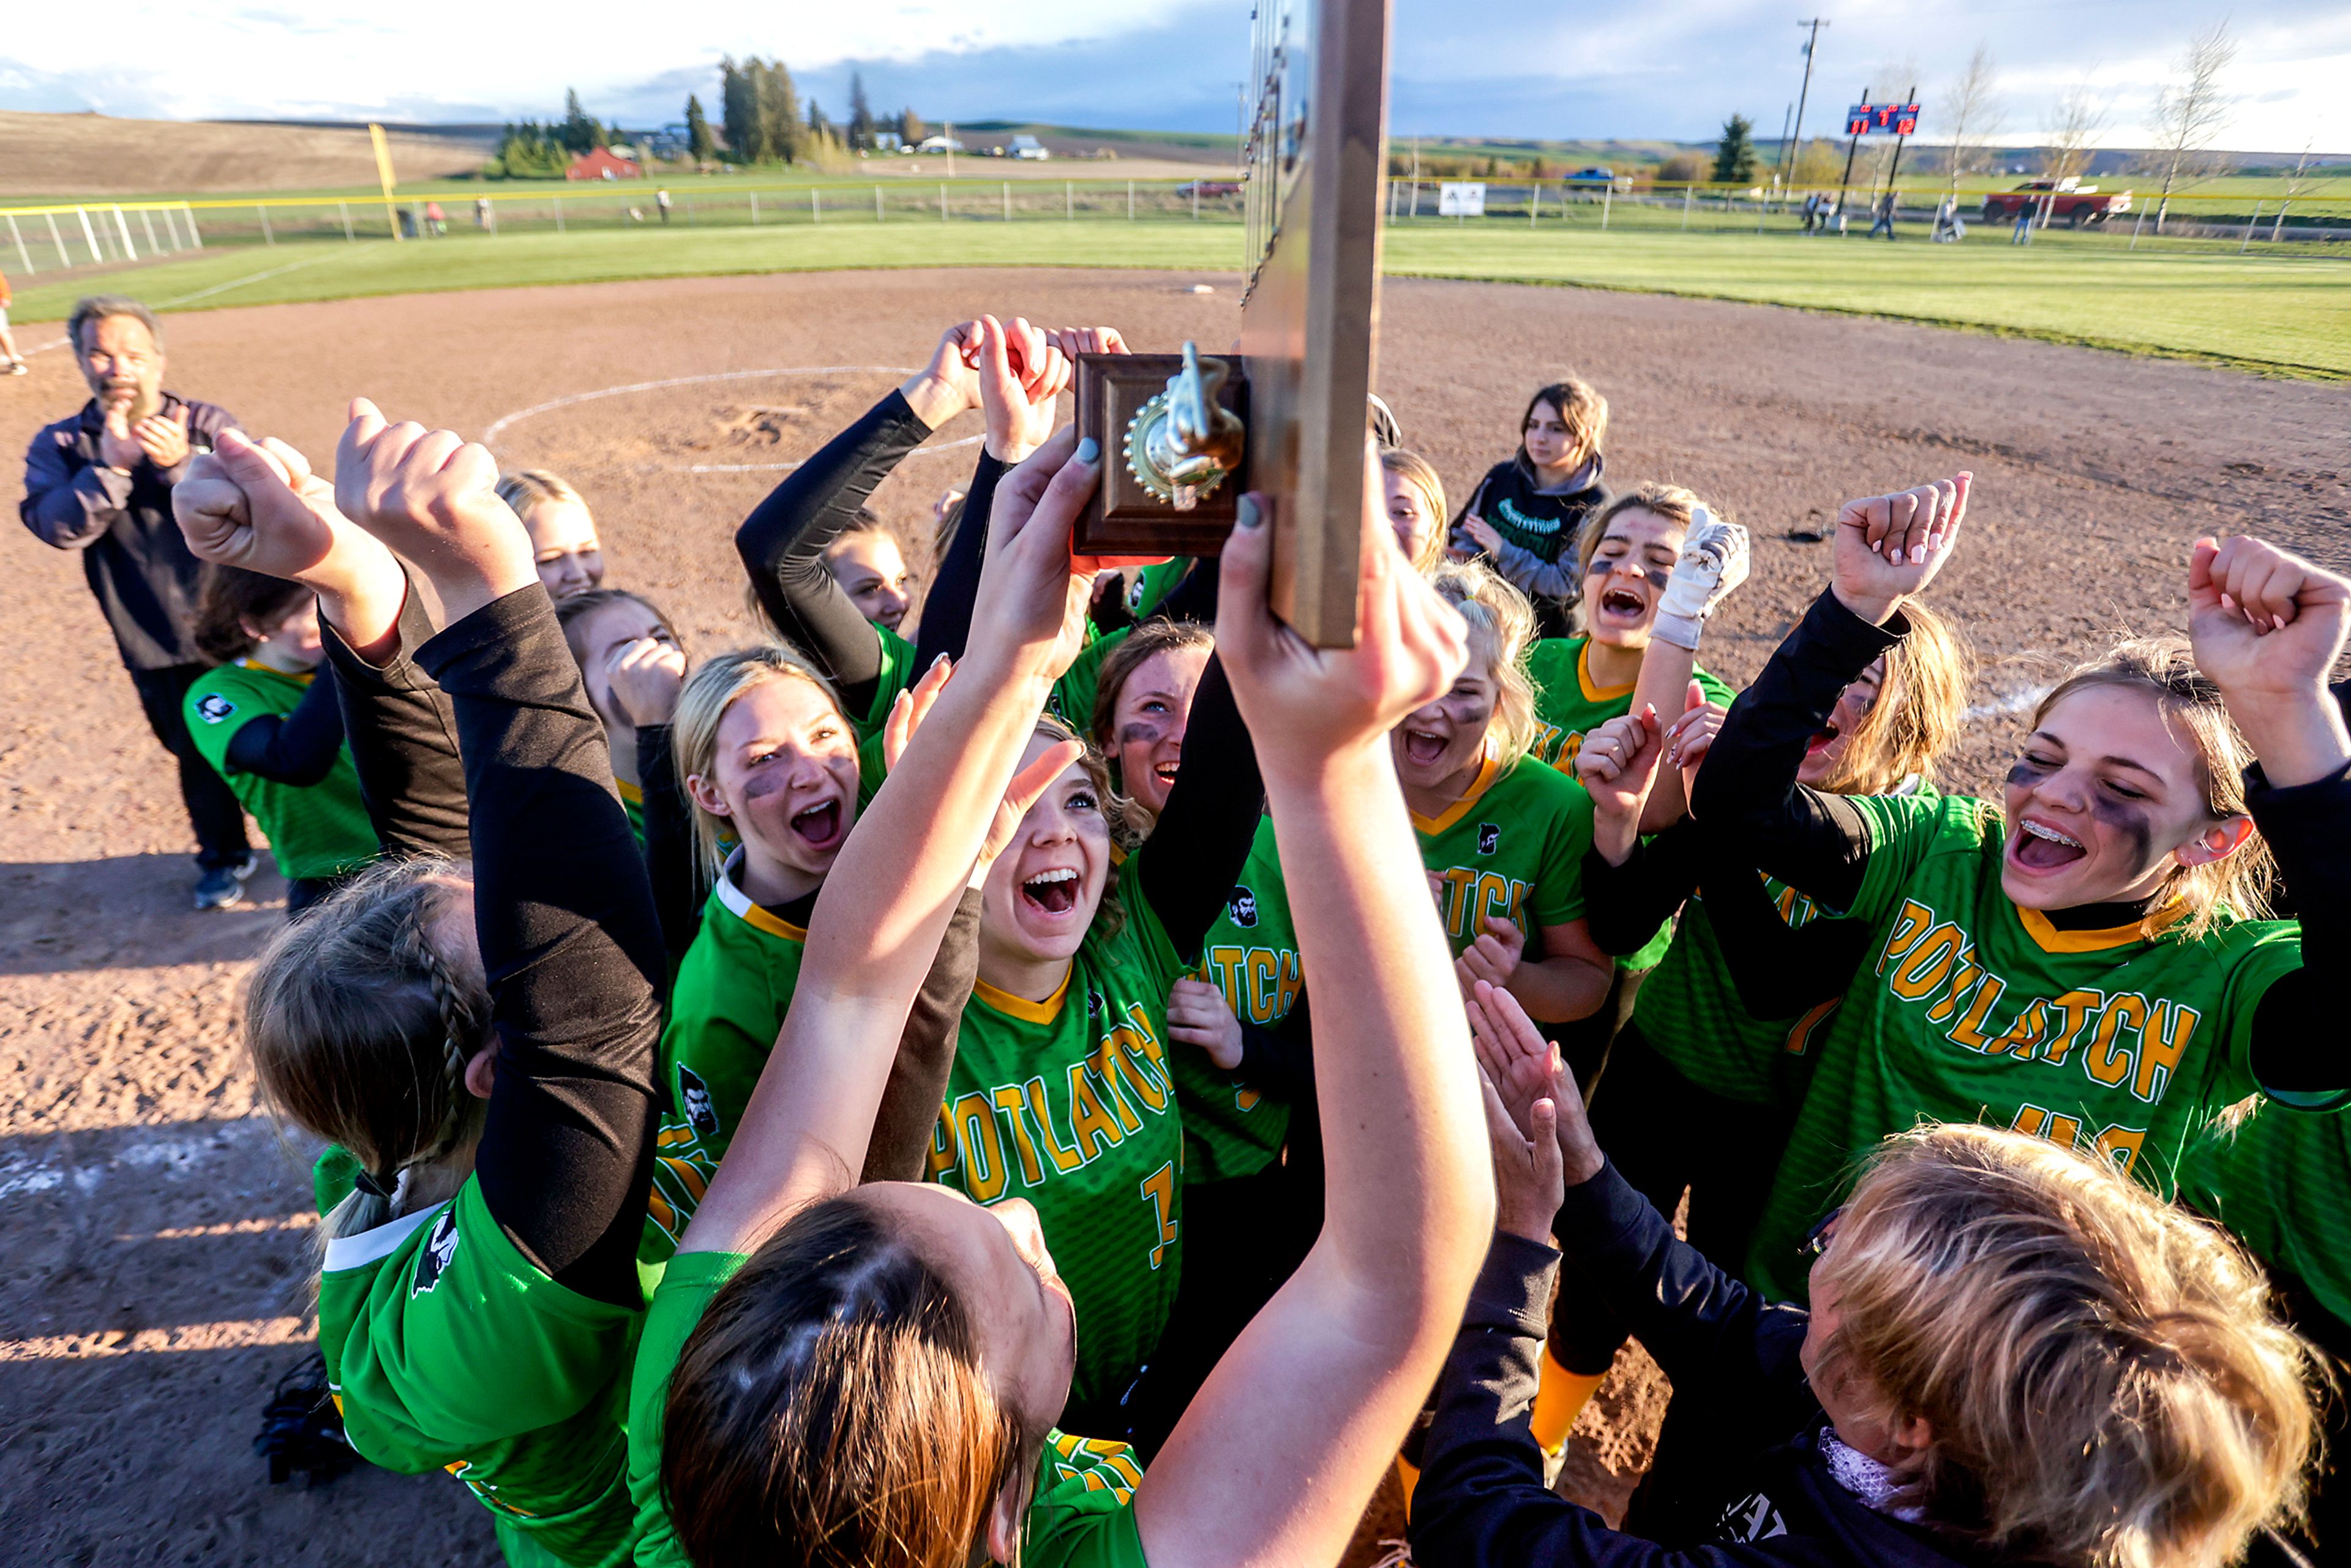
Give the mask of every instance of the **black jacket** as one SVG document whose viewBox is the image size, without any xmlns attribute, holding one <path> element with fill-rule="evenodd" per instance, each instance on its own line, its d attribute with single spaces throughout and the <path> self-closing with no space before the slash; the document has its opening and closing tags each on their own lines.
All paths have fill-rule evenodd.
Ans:
<svg viewBox="0 0 2351 1568">
<path fill-rule="evenodd" d="M 1873 1510 L 1833 1479 L 1817 1446 L 1827 1420 L 1807 1385 L 1798 1359 L 1808 1320 L 1800 1309 L 1771 1304 L 1675 1237 L 1670 1225 L 1610 1166 L 1568 1192 L 1555 1228 L 1570 1262 L 1562 1290 L 1593 1292 L 1633 1329 L 1675 1385 L 1676 1399 L 1704 1398 L 1713 1413 L 1718 1458 L 1669 1508 L 1687 1527 L 1673 1544 L 1608 1529 L 1597 1516 L 1545 1489 L 1542 1455 L 1528 1429 L 1554 1271 L 1562 1254 L 1514 1237 L 1497 1234 L 1441 1381 L 1408 1531 L 1415 1560 L 1425 1568 L 1691 1568 L 1700 1565 L 1802 1565 L 1808 1568 L 1943 1568 L 1965 1562 L 1926 1531 Z"/>
<path fill-rule="evenodd" d="M 204 566 L 189 550 L 172 513 L 171 493 L 187 465 L 162 471 L 143 460 L 127 477 L 99 461 L 98 444 L 104 419 L 94 398 L 76 414 L 45 426 L 28 446 L 20 517 L 29 530 L 53 548 L 81 550 L 86 577 L 105 614 L 128 668 L 141 671 L 206 662 L 194 645 L 192 627 Z M 238 423 L 225 409 L 165 392 L 161 413 L 186 414 L 192 453 L 210 449 L 222 431 Z"/>
</svg>

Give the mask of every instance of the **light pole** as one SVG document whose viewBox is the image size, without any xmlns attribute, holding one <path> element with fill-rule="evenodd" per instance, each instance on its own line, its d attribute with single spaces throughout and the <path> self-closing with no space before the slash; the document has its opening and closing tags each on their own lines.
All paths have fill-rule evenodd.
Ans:
<svg viewBox="0 0 2351 1568">
<path fill-rule="evenodd" d="M 1782 149 L 1787 169 L 1787 183 L 1792 186 L 1797 162 L 1797 149 L 1801 144 L 1802 120 L 1820 28 L 1831 24 L 1827 18 L 1799 20 L 1797 26 L 1810 29 L 1807 42 L 1801 47 L 1806 63 L 1794 117 L 1792 139 Z"/>
</svg>

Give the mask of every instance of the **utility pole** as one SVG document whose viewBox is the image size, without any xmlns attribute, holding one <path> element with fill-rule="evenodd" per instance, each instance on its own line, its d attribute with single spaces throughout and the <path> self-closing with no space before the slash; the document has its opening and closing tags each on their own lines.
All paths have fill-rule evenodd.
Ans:
<svg viewBox="0 0 2351 1568">
<path fill-rule="evenodd" d="M 951 180 L 954 176 L 954 155 L 955 142 L 953 135 L 953 126 L 951 121 L 945 121 L 943 133 L 946 162 L 946 171 L 947 178 Z"/>
<path fill-rule="evenodd" d="M 1849 141 L 1848 157 L 1841 181 L 1837 206 L 1838 218 L 1843 221 L 1844 205 L 1849 188 L 1851 172 L 1857 148 L 1860 132 L 1857 129 Z M 1865 106 L 1869 102 L 1870 89 L 1865 86 L 1860 102 Z"/>
<path fill-rule="evenodd" d="M 1899 162 L 1907 139 L 1905 135 L 1897 134 L 1886 181 L 1885 193 L 1891 195 L 1894 192 Z M 1907 105 L 1917 100 L 1917 89 L 1915 84 L 1902 102 Z"/>
<path fill-rule="evenodd" d="M 1789 104 L 1783 110 L 1783 123 L 1780 156 L 1775 162 L 1775 170 L 1772 183 L 1774 194 L 1784 196 L 1788 183 L 1783 175 L 1789 158 L 1789 131 L 1793 104 Z M 1768 210 L 1768 198 L 1763 206 Z"/>
<path fill-rule="evenodd" d="M 1796 147 L 1801 141 L 1803 116 L 1808 99 L 1809 82 L 1816 51 L 1818 31 L 1831 22 L 1823 17 L 1798 21 L 1798 26 L 1810 29 L 1808 40 L 1802 47 L 1806 63 L 1793 121 L 1793 141 L 1783 147 L 1789 183 L 1792 183 L 1796 167 Z"/>
</svg>

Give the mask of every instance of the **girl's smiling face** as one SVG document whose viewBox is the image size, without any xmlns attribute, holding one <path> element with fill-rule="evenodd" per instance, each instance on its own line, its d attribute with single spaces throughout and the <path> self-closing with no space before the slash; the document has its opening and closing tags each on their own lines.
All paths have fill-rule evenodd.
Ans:
<svg viewBox="0 0 2351 1568">
<path fill-rule="evenodd" d="M 1391 734 L 1392 751 L 1400 781 L 1409 789 L 1434 791 L 1481 761 L 1489 726 L 1499 697 L 1499 686 L 1492 672 L 1490 652 L 1479 638 L 1471 640 L 1472 656 L 1446 695 L 1410 715 Z"/>
<path fill-rule="evenodd" d="M 1071 764 L 1028 810 L 1011 843 L 990 868 L 983 887 L 980 938 L 985 973 L 991 952 L 1008 967 L 1074 956 L 1098 910 L 1110 868 L 1111 834 L 1106 802 L 1081 762 Z M 1024 768 L 1058 742 L 1041 734 L 1032 738 L 1022 756 Z"/>
<path fill-rule="evenodd" d="M 1182 746 L 1195 694 L 1211 652 L 1207 646 L 1165 647 L 1134 668 L 1121 687 L 1113 705 L 1112 735 L 1122 789 L 1127 796 L 1155 812 L 1164 809 L 1181 761 Z"/>
<path fill-rule="evenodd" d="M 559 599 L 600 587 L 605 572 L 601 542 L 592 517 L 584 504 L 551 497 L 530 507 L 523 520 L 532 546 L 537 573 L 551 598 Z"/>
<path fill-rule="evenodd" d="M 1684 545 L 1684 524 L 1640 507 L 1631 507 L 1611 518 L 1592 559 L 1583 589 L 1583 621 L 1593 642 L 1630 650 L 1646 647 L 1658 603 Z"/>
<path fill-rule="evenodd" d="M 2004 794 L 2008 835 L 2002 862 L 2001 891 L 2020 907 L 2048 910 L 2145 898 L 2156 893 L 2178 866 L 2206 863 L 2232 852 L 2244 838 L 2245 818 L 2216 818 L 2209 809 L 2204 765 L 2192 738 L 2175 727 L 2153 693 L 2123 685 L 2089 685 L 2069 693 L 2052 706 L 2025 741 L 2008 776 Z"/>
<path fill-rule="evenodd" d="M 1385 467 L 1382 468 L 1387 514 L 1405 559 L 1418 564 L 1432 547 L 1437 530 L 1436 517 L 1421 487 L 1411 479 Z"/>
<path fill-rule="evenodd" d="M 1882 654 L 1842 691 L 1824 729 L 1813 737 L 1797 775 L 1799 782 L 1810 788 L 1821 788 L 1823 780 L 1833 778 L 1854 736 L 1880 699 L 1886 671 L 1886 661 Z"/>
<path fill-rule="evenodd" d="M 895 538 L 877 529 L 868 529 L 842 540 L 827 554 L 825 562 L 838 583 L 863 617 L 895 632 L 911 607 L 911 574 Z"/>
<path fill-rule="evenodd" d="M 687 786 L 705 810 L 728 820 L 747 847 L 778 869 L 814 883 L 829 871 L 857 816 L 859 771 L 854 733 L 822 690 L 805 679 L 783 677 L 762 681 L 734 700 L 718 725 L 713 774 L 688 776 Z"/>
</svg>

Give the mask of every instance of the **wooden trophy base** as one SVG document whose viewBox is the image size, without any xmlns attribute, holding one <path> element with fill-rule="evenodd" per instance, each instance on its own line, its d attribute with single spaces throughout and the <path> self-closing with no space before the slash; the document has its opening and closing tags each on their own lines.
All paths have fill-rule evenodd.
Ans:
<svg viewBox="0 0 2351 1568">
<path fill-rule="evenodd" d="M 1127 465 L 1126 438 L 1129 425 L 1144 404 L 1165 390 L 1170 378 L 1184 370 L 1181 354 L 1090 354 L 1078 357 L 1074 386 L 1076 423 L 1080 437 L 1094 439 L 1102 449 L 1102 482 L 1074 526 L 1072 549 L 1079 555 L 1216 557 L 1234 525 L 1238 498 L 1249 486 L 1253 465 L 1245 449 L 1240 466 L 1188 511 L 1179 510 L 1146 489 Z M 1217 402 L 1246 423 L 1249 413 L 1246 364 L 1238 355 L 1222 356 L 1232 370 L 1217 393 Z"/>
</svg>

